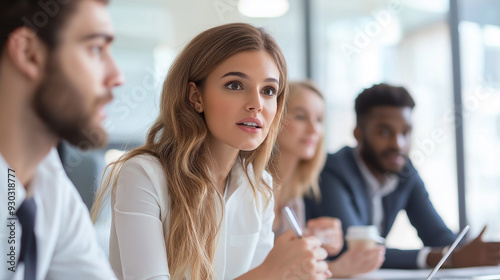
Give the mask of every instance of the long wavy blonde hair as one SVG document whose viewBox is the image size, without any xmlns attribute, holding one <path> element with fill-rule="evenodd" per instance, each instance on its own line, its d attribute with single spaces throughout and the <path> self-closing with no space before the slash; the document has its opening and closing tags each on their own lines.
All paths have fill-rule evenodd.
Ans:
<svg viewBox="0 0 500 280">
<path fill-rule="evenodd" d="M 300 160 L 295 171 L 293 173 L 286 186 L 275 186 L 275 193 L 280 194 L 276 196 L 276 206 L 278 210 L 282 209 L 290 200 L 306 195 L 319 200 L 321 196 L 319 189 L 319 176 L 326 159 L 326 153 L 323 146 L 325 137 L 323 133 L 317 145 L 318 145 L 314 155 L 311 159 L 305 160 Z M 290 82 L 289 87 L 289 94 L 286 107 L 288 108 L 288 103 L 305 90 L 309 90 L 315 93 L 324 101 L 324 96 L 315 84 L 308 80 L 302 81 Z M 272 157 L 269 170 L 275 181 L 280 181 L 278 177 L 278 171 L 280 158 L 279 145 L 276 143 L 274 148 L 275 150 Z"/>
<path fill-rule="evenodd" d="M 280 73 L 276 115 L 265 139 L 259 147 L 252 151 L 240 151 L 239 159 L 255 194 L 262 193 L 269 199 L 272 193 L 271 188 L 264 181 L 262 176 L 271 155 L 282 117 L 287 90 L 287 71 L 285 59 L 279 47 L 273 38 L 262 29 L 241 23 L 235 23 L 216 27 L 203 32 L 194 38 L 177 57 L 170 69 L 163 86 L 160 107 L 160 114 L 150 130 L 145 144 L 127 153 L 117 161 L 107 166 L 105 172 L 108 171 L 91 210 L 91 215 L 94 223 L 100 213 L 103 203 L 116 186 L 117 175 L 124 162 L 138 155 L 148 154 L 157 158 L 164 169 L 170 200 L 170 225 L 163 224 L 169 270 L 173 279 L 184 279 L 187 273 L 193 279 L 211 279 L 215 276 L 212 268 L 216 246 L 216 238 L 219 231 L 222 217 L 216 211 L 222 208 L 222 195 L 218 189 L 207 141 L 210 132 L 202 115 L 195 110 L 188 98 L 188 85 L 191 81 L 198 85 L 203 85 L 204 81 L 212 70 L 225 60 L 236 54 L 247 51 L 266 51 L 273 59 Z M 252 164 L 253 182 L 248 169 Z"/>
</svg>

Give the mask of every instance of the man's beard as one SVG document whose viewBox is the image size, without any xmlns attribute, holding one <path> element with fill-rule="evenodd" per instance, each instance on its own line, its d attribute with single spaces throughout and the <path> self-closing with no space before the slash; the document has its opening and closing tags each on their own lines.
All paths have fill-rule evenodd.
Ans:
<svg viewBox="0 0 500 280">
<path fill-rule="evenodd" d="M 95 100 L 92 108 L 85 108 L 84 92 L 79 91 L 67 78 L 61 69 L 57 60 L 51 59 L 47 68 L 46 76 L 43 82 L 35 93 L 34 106 L 35 111 L 38 115 L 51 131 L 55 135 L 60 138 L 81 149 L 85 150 L 96 147 L 103 147 L 107 144 L 108 136 L 105 130 L 100 124 L 96 125 L 92 124 L 92 120 L 98 112 L 97 110 L 112 98 L 111 92 Z"/>
<path fill-rule="evenodd" d="M 380 159 L 392 153 L 396 153 L 402 155 L 400 151 L 395 149 L 389 149 L 380 153 L 380 155 L 377 155 L 373 147 L 367 138 L 363 136 L 363 142 L 362 146 L 360 150 L 360 154 L 363 159 L 366 163 L 377 171 L 383 174 L 388 173 L 395 174 L 399 174 L 402 168 L 398 170 L 390 170 L 384 167 Z M 408 156 L 403 155 L 407 160 Z"/>
</svg>

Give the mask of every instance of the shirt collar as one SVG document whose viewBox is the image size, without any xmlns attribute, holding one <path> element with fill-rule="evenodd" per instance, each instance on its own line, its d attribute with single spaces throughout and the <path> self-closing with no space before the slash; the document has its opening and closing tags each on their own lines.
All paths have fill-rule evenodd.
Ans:
<svg viewBox="0 0 500 280">
<path fill-rule="evenodd" d="M 399 177 L 394 174 L 385 174 L 383 182 L 379 182 L 378 180 L 372 173 L 368 168 L 361 157 L 359 147 L 357 147 L 354 152 L 356 161 L 360 169 L 362 175 L 364 179 L 367 184 L 369 192 L 373 196 L 377 195 L 382 197 L 387 195 L 395 190 L 399 182 Z"/>
<path fill-rule="evenodd" d="M 228 201 L 231 196 L 239 187 L 244 186 L 249 183 L 247 179 L 246 181 L 246 175 L 243 169 L 243 160 L 239 158 L 237 158 L 234 165 L 229 173 L 228 179 L 228 183 L 226 187 L 227 189 L 225 192 L 225 198 L 226 202 Z"/>
<path fill-rule="evenodd" d="M 3 172 L 0 176 L 1 179 L 2 177 L 2 182 L 10 183 L 13 182 L 8 180 L 10 179 L 14 179 L 14 197 L 15 205 L 18 206 L 23 202 L 26 196 L 26 192 L 24 187 L 18 179 L 17 176 L 15 177 L 9 176 L 9 174 L 15 175 L 15 171 L 13 172 L 9 172 L 10 167 L 3 157 L 3 156 L 0 152 L 0 172 Z M 9 187 L 8 189 L 9 193 L 8 194 L 8 198 L 12 197 L 11 192 L 10 194 L 11 189 Z"/>
<path fill-rule="evenodd" d="M 38 186 L 42 183 L 53 184 L 59 174 L 63 169 L 62 164 L 59 158 L 56 148 L 52 148 L 45 158 L 40 162 L 35 171 L 33 177 L 31 181 L 31 187 L 33 187 L 33 197 L 38 193 Z M 16 204 L 17 202 L 21 203 L 26 197 L 26 193 L 25 188 L 18 179 L 17 177 L 15 178 Z M 0 172 L 5 172 L 6 177 L 9 168 L 10 168 L 8 164 L 0 153 Z M 5 181 L 7 182 L 7 178 Z"/>
</svg>

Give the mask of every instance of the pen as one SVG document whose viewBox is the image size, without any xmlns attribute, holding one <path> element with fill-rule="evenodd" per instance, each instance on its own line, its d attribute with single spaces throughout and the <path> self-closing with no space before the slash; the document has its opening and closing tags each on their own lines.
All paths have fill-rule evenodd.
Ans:
<svg viewBox="0 0 500 280">
<path fill-rule="evenodd" d="M 303 231 L 292 209 L 287 206 L 285 207 L 284 207 L 283 211 L 293 231 L 298 238 L 302 238 L 303 234 Z"/>
<path fill-rule="evenodd" d="M 303 235 L 303 231 L 293 210 L 287 206 L 283 208 L 283 212 L 292 229 L 296 236 L 300 239 Z M 326 273 L 328 277 L 332 277 L 333 276 L 332 272 L 328 269 L 327 268 Z"/>
</svg>

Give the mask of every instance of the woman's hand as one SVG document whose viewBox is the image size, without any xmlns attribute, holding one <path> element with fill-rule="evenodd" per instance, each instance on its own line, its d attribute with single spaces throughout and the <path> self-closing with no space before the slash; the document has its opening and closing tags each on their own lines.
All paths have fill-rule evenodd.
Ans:
<svg viewBox="0 0 500 280">
<path fill-rule="evenodd" d="M 323 245 L 329 256 L 333 256 L 338 254 L 342 250 L 344 243 L 343 238 L 343 234 L 341 222 L 339 219 L 330 217 L 322 217 L 318 218 L 312 219 L 307 222 L 307 227 L 306 232 L 317 237 L 322 241 Z"/>
<path fill-rule="evenodd" d="M 321 243 L 319 239 L 313 236 L 297 238 L 291 230 L 289 230 L 277 238 L 274 247 L 260 266 L 238 278 L 238 280 L 249 279 L 301 279 L 322 280 L 331 277 L 331 273 L 329 270 L 328 265 L 324 260 L 327 256 L 326 250 L 321 247 Z"/>
<path fill-rule="evenodd" d="M 385 259 L 385 246 L 379 245 L 371 249 L 365 249 L 359 246 L 349 249 L 345 252 L 337 259 L 329 263 L 330 270 L 332 271 L 334 277 L 340 278 L 347 277 L 351 277 L 360 274 L 367 273 L 371 271 L 375 270 L 381 267 Z"/>
</svg>

